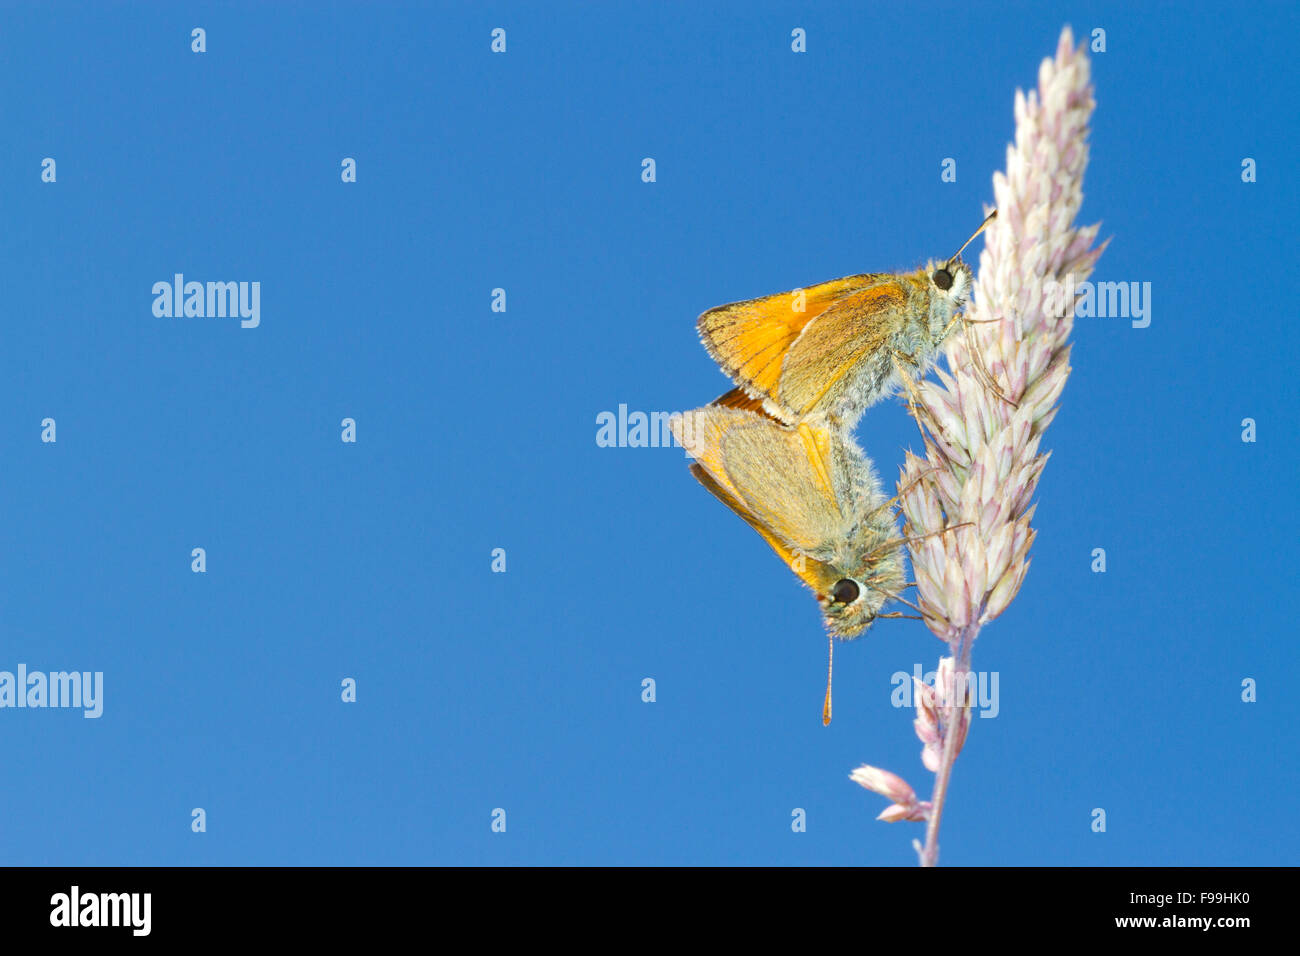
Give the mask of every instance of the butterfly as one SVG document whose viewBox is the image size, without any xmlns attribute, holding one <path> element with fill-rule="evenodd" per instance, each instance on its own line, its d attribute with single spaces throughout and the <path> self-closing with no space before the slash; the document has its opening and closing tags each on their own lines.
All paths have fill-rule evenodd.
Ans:
<svg viewBox="0 0 1300 956">
<path fill-rule="evenodd" d="M 759 408 L 786 425 L 822 417 L 852 430 L 862 412 L 907 379 L 923 375 L 949 335 L 960 322 L 971 290 L 972 270 L 959 256 L 996 216 L 995 210 L 953 257 L 912 272 L 863 274 L 833 280 L 810 287 L 724 305 L 703 312 L 696 324 L 704 349 L 738 386 L 714 403 L 732 407 Z"/>
<path fill-rule="evenodd" d="M 833 648 L 835 638 L 850 639 L 862 634 L 881 614 L 882 606 L 906 586 L 894 514 L 870 461 L 847 433 L 824 422 L 805 421 L 788 426 L 752 408 L 711 405 L 674 416 L 670 423 L 676 438 L 695 460 L 690 471 L 704 487 L 753 527 L 815 595 Z M 822 720 L 830 721 L 830 668 Z"/>
</svg>

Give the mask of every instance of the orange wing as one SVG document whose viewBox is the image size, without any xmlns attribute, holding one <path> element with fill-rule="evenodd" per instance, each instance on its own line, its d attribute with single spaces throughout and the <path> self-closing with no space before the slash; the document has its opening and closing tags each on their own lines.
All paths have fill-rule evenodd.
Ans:
<svg viewBox="0 0 1300 956">
<path fill-rule="evenodd" d="M 869 305 L 859 297 L 866 296 L 886 282 L 897 282 L 897 277 L 890 274 L 862 274 L 829 281 L 807 288 L 721 306 L 708 310 L 698 318 L 697 328 L 706 351 L 747 394 L 783 404 L 779 388 L 783 361 L 787 352 L 811 322 L 832 317 L 846 308 L 858 313 Z M 801 303 L 804 310 L 795 311 Z"/>
<path fill-rule="evenodd" d="M 809 554 L 833 545 L 843 532 L 844 509 L 836 494 L 831 457 L 831 433 L 824 427 L 813 427 L 802 423 L 793 429 L 758 418 L 752 425 L 730 429 L 725 436 L 722 451 L 726 472 L 719 482 L 731 488 L 753 517 L 789 546 Z"/>
<path fill-rule="evenodd" d="M 698 464 L 691 464 L 690 471 L 702 485 L 756 530 L 793 572 L 819 596 L 829 592 L 842 575 L 832 567 L 805 555 L 798 554 L 767 527 L 739 500 L 715 481 L 708 472 Z"/>
<path fill-rule="evenodd" d="M 832 478 L 833 436 L 827 427 L 801 424 L 793 428 L 747 410 L 713 405 L 683 413 L 672 425 L 676 437 L 695 459 L 691 472 L 714 495 L 758 531 L 799 577 L 821 594 L 843 575 L 808 555 L 820 552 L 843 534 L 843 513 Z"/>
<path fill-rule="evenodd" d="M 779 380 L 781 404 L 801 416 L 811 411 L 834 385 L 856 368 L 874 356 L 887 368 L 889 361 L 885 348 L 891 336 L 902 330 L 907 319 L 908 295 L 905 282 L 891 276 L 887 281 L 847 297 L 815 323 L 811 323 L 787 351 Z"/>
<path fill-rule="evenodd" d="M 779 424 L 785 424 L 778 418 L 765 410 L 763 400 L 749 395 L 742 389 L 738 387 L 723 394 L 713 401 L 711 405 L 738 409 L 755 413 Z"/>
</svg>

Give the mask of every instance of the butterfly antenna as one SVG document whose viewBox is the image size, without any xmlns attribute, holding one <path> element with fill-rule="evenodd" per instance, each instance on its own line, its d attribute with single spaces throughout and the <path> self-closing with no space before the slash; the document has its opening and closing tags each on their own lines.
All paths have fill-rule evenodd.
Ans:
<svg viewBox="0 0 1300 956">
<path fill-rule="evenodd" d="M 880 614 L 876 615 L 877 619 L 885 618 L 894 619 L 908 619 L 921 621 L 925 621 L 925 618 L 915 615 L 910 615 L 899 612 L 892 612 L 885 614 Z"/>
<path fill-rule="evenodd" d="M 977 237 L 981 234 L 984 230 L 997 216 L 997 211 L 995 208 L 985 219 L 981 225 L 951 258 L 948 263 L 950 263 L 958 259 L 966 247 Z"/>
<path fill-rule="evenodd" d="M 823 725 L 828 726 L 831 721 L 832 713 L 832 682 L 833 666 L 834 634 L 828 635 L 829 644 L 827 685 L 823 711 Z"/>
</svg>

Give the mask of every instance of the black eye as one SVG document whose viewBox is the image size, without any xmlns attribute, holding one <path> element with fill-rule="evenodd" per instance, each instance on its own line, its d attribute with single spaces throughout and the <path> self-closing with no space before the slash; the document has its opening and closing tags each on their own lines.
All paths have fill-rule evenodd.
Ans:
<svg viewBox="0 0 1300 956">
<path fill-rule="evenodd" d="M 951 288 L 953 281 L 952 275 L 945 267 L 934 272 L 932 276 L 932 280 L 939 289 L 945 291 Z"/>
<path fill-rule="evenodd" d="M 858 584 L 851 579 L 841 579 L 834 586 L 832 590 L 832 598 L 835 603 L 849 605 L 858 599 L 860 592 Z"/>
</svg>

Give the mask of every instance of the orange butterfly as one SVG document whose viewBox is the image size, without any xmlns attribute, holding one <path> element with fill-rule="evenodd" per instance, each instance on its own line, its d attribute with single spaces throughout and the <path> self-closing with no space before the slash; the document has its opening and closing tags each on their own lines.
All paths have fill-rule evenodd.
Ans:
<svg viewBox="0 0 1300 956">
<path fill-rule="evenodd" d="M 893 512 L 869 461 L 847 433 L 824 422 L 804 422 L 787 427 L 761 412 L 743 408 L 710 405 L 670 419 L 675 436 L 695 460 L 690 469 L 703 486 L 752 526 L 815 594 L 833 645 L 835 638 L 850 639 L 864 632 L 880 615 L 881 606 L 906 586 Z M 822 719 L 830 721 L 830 673 Z"/>
<path fill-rule="evenodd" d="M 959 255 L 997 215 L 995 210 L 952 258 L 909 273 L 864 274 L 833 280 L 813 286 L 712 308 L 700 316 L 696 326 L 706 351 L 739 387 L 715 402 L 724 406 L 758 408 L 787 425 L 814 418 L 829 418 L 851 429 L 863 411 L 906 379 L 922 376 L 957 323 L 970 293 L 972 272 Z"/>
</svg>

